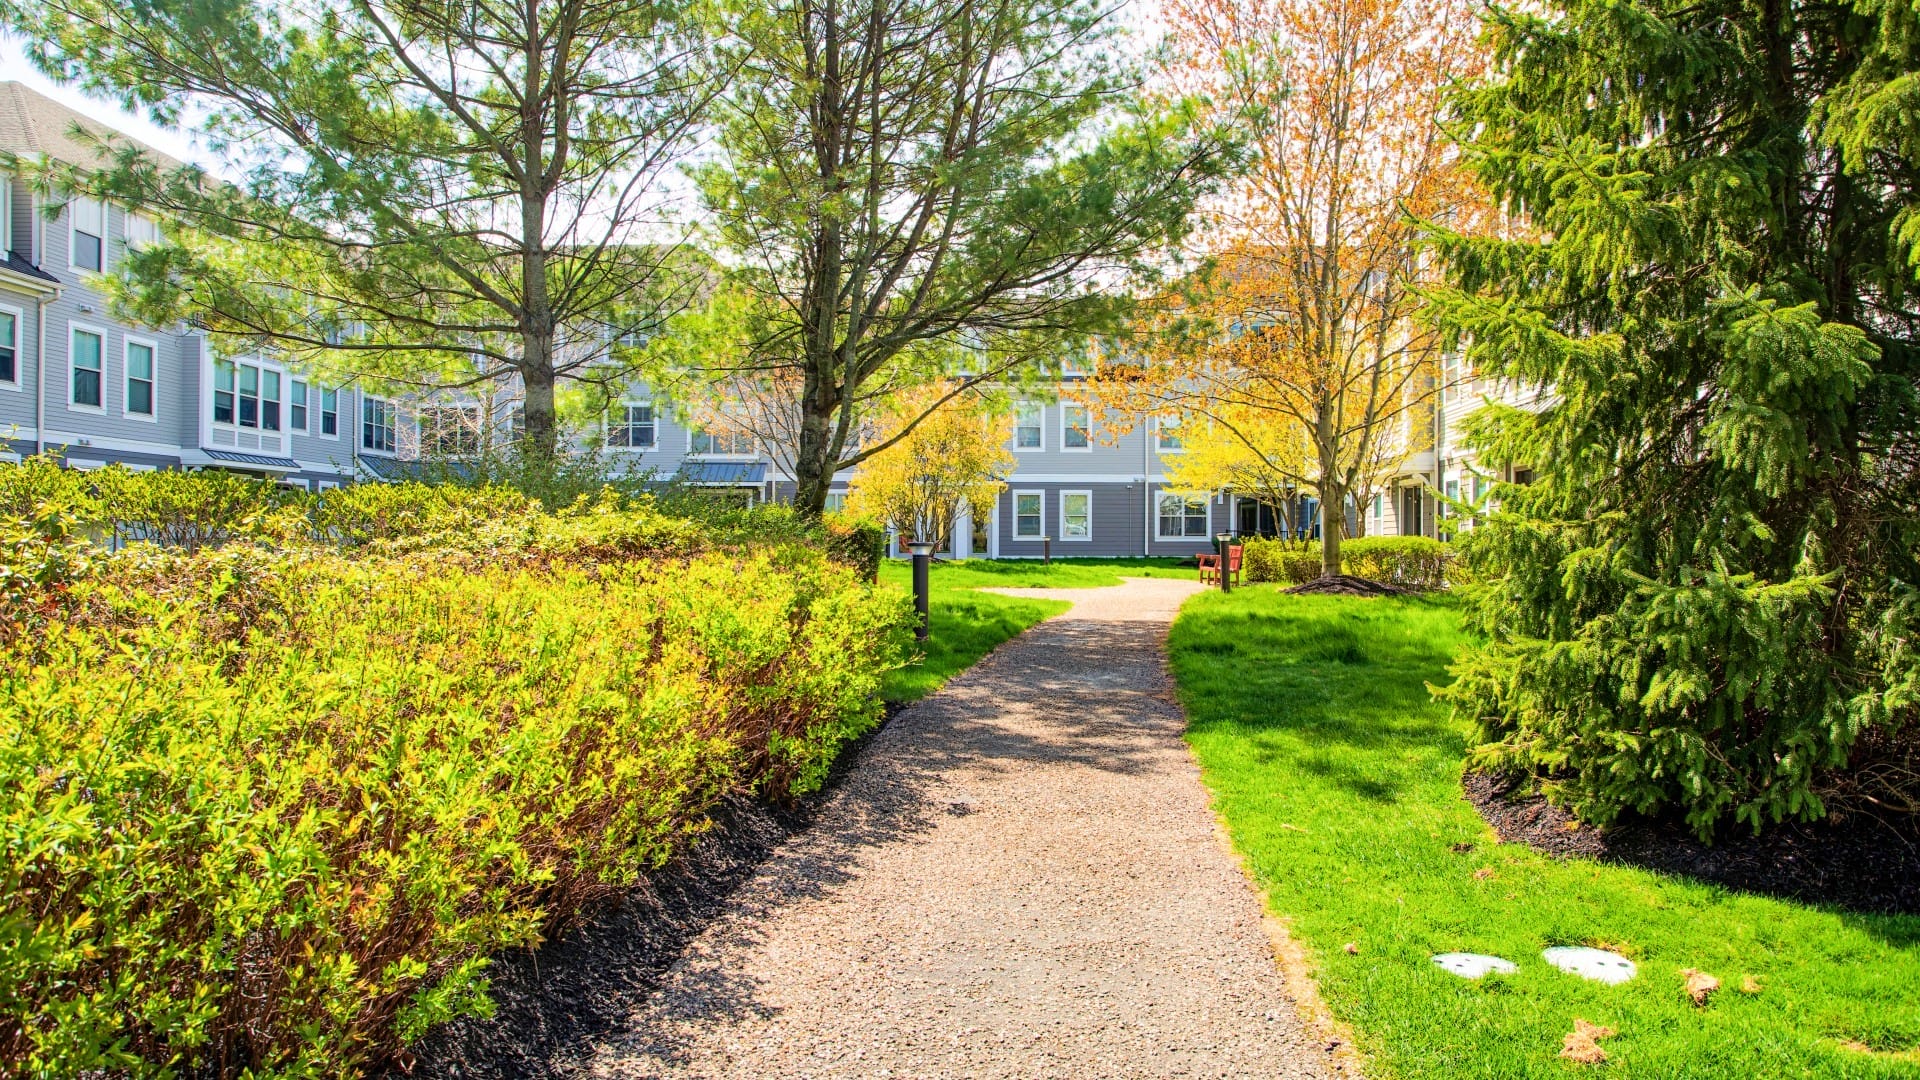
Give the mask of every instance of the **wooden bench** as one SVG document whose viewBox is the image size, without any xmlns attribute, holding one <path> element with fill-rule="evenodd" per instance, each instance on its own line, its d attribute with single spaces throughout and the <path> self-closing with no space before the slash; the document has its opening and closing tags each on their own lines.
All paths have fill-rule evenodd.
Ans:
<svg viewBox="0 0 1920 1080">
<path fill-rule="evenodd" d="M 1210 553 L 1197 555 L 1199 578 L 1204 583 L 1219 584 L 1220 564 L 1220 555 Z M 1227 571 L 1233 584 L 1237 585 L 1241 583 L 1241 566 L 1243 549 L 1241 545 L 1230 545 L 1227 549 Z"/>
</svg>

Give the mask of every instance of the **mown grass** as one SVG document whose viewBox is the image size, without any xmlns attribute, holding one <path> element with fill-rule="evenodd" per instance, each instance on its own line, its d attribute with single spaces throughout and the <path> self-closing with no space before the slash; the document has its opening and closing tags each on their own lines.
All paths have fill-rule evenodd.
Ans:
<svg viewBox="0 0 1920 1080">
<path fill-rule="evenodd" d="M 958 562 L 936 562 L 930 569 L 930 637 L 920 658 L 888 675 L 882 695 L 891 702 L 912 702 L 927 695 L 1005 641 L 1043 619 L 1066 610 L 1069 605 L 1060 601 L 1007 597 L 975 590 L 987 587 L 1026 588 L 1083 588 L 1121 585 L 1122 577 L 1170 577 L 1196 573 L 1187 559 L 1055 559 L 1050 566 L 1036 560 L 994 561 L 976 559 Z M 911 590 L 911 565 L 903 559 L 883 562 L 880 581 L 904 590 Z"/>
<path fill-rule="evenodd" d="M 1259 587 L 1189 600 L 1171 634 L 1172 664 L 1191 722 L 1189 738 L 1235 844 L 1310 957 L 1329 1007 L 1352 1027 L 1374 1077 L 1560 1077 L 1579 1073 L 1685 1078 L 1920 1076 L 1920 961 L 1920 918 L 1847 914 L 1587 860 L 1554 861 L 1523 846 L 1499 844 L 1459 791 L 1467 729 L 1427 692 L 1463 639 L 1456 610 L 1443 601 L 1293 597 Z M 1546 966 L 1539 951 L 1563 943 L 1614 948 L 1638 961 L 1639 977 L 1617 988 L 1584 981 Z M 1519 974 L 1470 982 L 1435 969 L 1428 957 L 1442 951 L 1488 952 L 1516 961 Z M 1559 1055 L 1576 1017 L 1618 1030 L 1600 1043 L 1611 1060 L 1602 1067 L 1575 1065 Z M 1706 970 L 1725 984 L 1703 1008 L 1683 994 L 1683 968 Z"/>
</svg>

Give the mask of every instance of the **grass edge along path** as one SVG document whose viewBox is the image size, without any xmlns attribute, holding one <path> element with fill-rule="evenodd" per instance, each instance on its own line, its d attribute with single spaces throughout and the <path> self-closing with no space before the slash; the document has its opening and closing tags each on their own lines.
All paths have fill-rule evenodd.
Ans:
<svg viewBox="0 0 1920 1080">
<path fill-rule="evenodd" d="M 1594 1071 L 1560 1056 L 1564 1038 L 1580 1019 L 1618 1032 L 1599 1041 L 1612 1075 L 1660 1077 L 1920 1077 L 1920 918 L 1843 913 L 1587 860 L 1554 860 L 1521 845 L 1501 845 L 1458 791 L 1467 730 L 1427 693 L 1462 640 L 1457 611 L 1447 601 L 1292 597 L 1262 587 L 1190 599 L 1171 632 L 1170 661 L 1190 720 L 1188 738 L 1232 841 L 1272 907 L 1304 950 L 1329 1009 L 1354 1032 L 1372 1078 L 1561 1077 Z M 1639 963 L 1639 976 L 1624 986 L 1608 987 L 1556 971 L 1540 960 L 1540 949 L 1565 943 L 1616 948 Z M 1518 963 L 1518 974 L 1469 982 L 1432 967 L 1430 954 L 1454 950 L 1496 953 Z M 1684 994 L 1684 968 L 1706 970 L 1724 984 L 1702 1007 Z"/>
<path fill-rule="evenodd" d="M 1062 601 L 1003 596 L 978 590 L 988 587 L 1025 588 L 1077 588 L 1118 586 L 1124 577 L 1172 577 L 1196 574 L 1189 559 L 1056 559 L 1049 565 L 1036 560 L 976 560 L 935 562 L 930 571 L 930 637 L 918 659 L 887 674 L 881 696 L 890 703 L 909 703 L 921 699 L 1004 643 L 1042 620 L 1066 611 L 1070 605 Z M 908 560 L 890 559 L 881 563 L 881 583 L 911 592 L 911 569 Z"/>
</svg>

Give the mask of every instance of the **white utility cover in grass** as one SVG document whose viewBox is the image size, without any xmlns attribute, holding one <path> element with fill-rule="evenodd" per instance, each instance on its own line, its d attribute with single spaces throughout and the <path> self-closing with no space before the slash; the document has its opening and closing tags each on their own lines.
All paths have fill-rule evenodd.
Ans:
<svg viewBox="0 0 1920 1080">
<path fill-rule="evenodd" d="M 1624 983 L 1634 977 L 1636 969 L 1632 961 L 1613 952 L 1585 947 L 1555 947 L 1544 950 L 1542 956 L 1551 965 L 1561 970 L 1589 979 L 1612 985 Z"/>
<path fill-rule="evenodd" d="M 1496 956 L 1481 954 L 1453 952 L 1435 955 L 1431 959 L 1434 964 L 1444 970 L 1464 978 L 1477 979 L 1491 973 L 1512 974 L 1518 970 L 1514 963 Z"/>
</svg>

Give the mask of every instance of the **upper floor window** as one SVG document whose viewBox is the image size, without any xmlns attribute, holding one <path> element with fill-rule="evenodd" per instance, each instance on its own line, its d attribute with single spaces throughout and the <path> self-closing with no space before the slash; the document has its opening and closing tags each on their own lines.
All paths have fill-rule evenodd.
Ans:
<svg viewBox="0 0 1920 1080">
<path fill-rule="evenodd" d="M 10 176 L 0 172 L 0 252 L 10 252 L 14 250 L 12 231 L 12 180 Z"/>
<path fill-rule="evenodd" d="M 1037 404 L 1022 404 L 1015 410 L 1014 433 L 1014 449 L 1043 449 L 1043 407 Z"/>
<path fill-rule="evenodd" d="M 18 378 L 19 329 L 20 321 L 18 312 L 0 309 L 0 383 L 17 384 Z M 5 177 L 0 175 L 0 182 L 5 182 Z"/>
<path fill-rule="evenodd" d="M 650 449 L 655 446 L 656 430 L 653 408 L 650 403 L 626 402 L 615 407 L 609 419 L 606 436 L 606 445 L 610 447 L 638 449 Z"/>
<path fill-rule="evenodd" d="M 288 420 L 291 431 L 305 433 L 309 427 L 309 384 L 303 379 L 290 379 L 288 391 Z"/>
<path fill-rule="evenodd" d="M 362 449 L 379 452 L 392 453 L 396 447 L 396 433 L 395 410 L 391 403 L 381 398 L 363 397 L 361 402 L 362 422 Z"/>
<path fill-rule="evenodd" d="M 279 371 L 246 362 L 220 360 L 215 363 L 213 418 L 215 423 L 275 432 L 282 431 L 282 377 Z"/>
<path fill-rule="evenodd" d="M 96 199 L 75 198 L 68 203 L 67 210 L 70 222 L 69 264 L 72 268 L 100 272 L 105 268 L 104 258 L 107 214 L 104 203 Z"/>
<path fill-rule="evenodd" d="M 332 437 L 338 436 L 338 389 L 321 389 L 319 407 L 320 435 Z"/>
<path fill-rule="evenodd" d="M 692 434 L 690 452 L 697 455 L 732 456 L 749 456 L 755 453 L 754 441 L 750 433 L 744 431 L 730 430 L 713 431 L 699 430 Z"/>
<path fill-rule="evenodd" d="M 1184 449 L 1184 443 L 1182 435 L 1183 417 L 1177 415 L 1160 417 L 1155 420 L 1155 444 L 1158 451 L 1163 453 L 1178 452 Z"/>
<path fill-rule="evenodd" d="M 1091 450 L 1091 442 L 1089 409 L 1085 406 L 1062 405 L 1062 448 L 1066 450 Z"/>
<path fill-rule="evenodd" d="M 151 418 L 155 415 L 156 351 L 152 342 L 129 339 L 125 344 L 125 364 L 126 386 L 125 411 L 130 416 Z"/>
<path fill-rule="evenodd" d="M 135 250 L 160 242 L 160 233 L 158 223 L 152 218 L 140 213 L 128 213 L 125 218 L 126 244 L 129 249 Z"/>
<path fill-rule="evenodd" d="M 478 454 L 481 446 L 480 408 L 468 405 L 425 406 L 419 413 L 420 453 L 425 457 L 470 457 Z"/>
<path fill-rule="evenodd" d="M 70 404 L 85 408 L 98 409 L 103 406 L 103 372 L 104 338 L 102 333 L 76 328 L 72 332 L 70 352 Z"/>
</svg>

